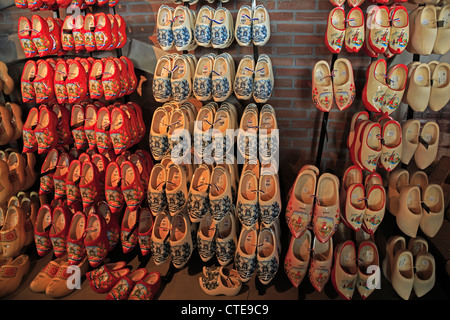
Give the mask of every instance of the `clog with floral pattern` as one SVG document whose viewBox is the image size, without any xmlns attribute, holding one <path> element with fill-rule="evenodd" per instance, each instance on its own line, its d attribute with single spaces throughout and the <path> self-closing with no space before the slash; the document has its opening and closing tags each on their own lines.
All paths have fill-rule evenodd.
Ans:
<svg viewBox="0 0 450 320">
<path fill-rule="evenodd" d="M 49 235 L 49 229 L 52 223 L 52 213 L 53 209 L 50 205 L 44 204 L 39 210 L 37 215 L 36 220 L 34 231 L 34 235 L 36 247 L 37 252 L 40 257 L 42 257 L 49 253 L 52 248 L 52 242 Z"/>
<path fill-rule="evenodd" d="M 38 53 L 36 47 L 34 43 L 31 39 L 31 21 L 26 17 L 21 17 L 20 19 L 19 17 L 18 28 L 18 34 L 22 48 L 26 57 L 29 58 L 35 57 Z"/>
<path fill-rule="evenodd" d="M 139 176 L 139 172 L 136 166 L 131 162 L 131 161 L 127 160 L 122 163 L 121 168 L 121 172 L 122 182 L 121 187 L 125 202 L 130 211 L 136 211 L 139 206 L 143 200 L 145 195 L 145 192 L 143 187 Z"/>
<path fill-rule="evenodd" d="M 37 63 L 37 68 L 35 78 L 33 84 L 35 95 L 36 103 L 45 103 L 49 104 L 55 96 L 54 89 L 54 70 L 52 65 L 46 60 L 39 60 Z"/>
<path fill-rule="evenodd" d="M 89 263 L 91 267 L 95 268 L 103 262 L 107 255 L 109 251 L 109 242 L 107 237 L 106 222 L 103 216 L 99 214 L 89 213 L 87 220 L 87 231 L 86 235 L 84 239 L 84 243 L 87 253 Z M 103 281 L 99 281 L 100 283 Z"/>
<path fill-rule="evenodd" d="M 31 28 L 32 26 L 31 38 L 37 50 L 39 56 L 42 57 L 50 55 L 53 48 L 53 45 L 48 25 L 45 19 L 37 15 L 33 15 L 31 19 Z"/>
<path fill-rule="evenodd" d="M 85 209 L 91 205 L 95 204 L 101 197 L 100 192 L 101 192 L 100 188 L 99 175 L 98 168 L 90 161 L 85 161 L 82 166 L 81 173 L 81 178 L 79 186 L 81 195 L 81 199 L 83 204 L 83 208 Z"/>
<path fill-rule="evenodd" d="M 110 118 L 110 112 L 107 107 L 103 107 L 98 110 L 97 117 L 97 123 L 95 128 L 96 140 L 96 144 L 99 152 L 104 153 L 111 149 L 112 149 L 112 142 L 109 133 L 111 121 Z"/>
<path fill-rule="evenodd" d="M 68 260 L 70 265 L 75 265 L 81 262 L 86 256 L 86 250 L 84 244 L 84 238 L 86 227 L 87 220 L 85 214 L 79 211 L 78 210 L 72 217 L 66 239 L 67 247 Z"/>
<path fill-rule="evenodd" d="M 58 124 L 57 117 L 53 110 L 46 106 L 42 106 L 39 111 L 39 119 L 37 125 L 34 130 L 34 133 L 37 141 L 38 153 L 39 154 L 47 153 L 51 150 L 57 146 L 58 140 L 57 128 Z"/>
<path fill-rule="evenodd" d="M 123 277 L 118 281 L 110 291 L 106 297 L 106 300 L 127 300 L 135 285 L 138 281 L 142 281 L 147 275 L 148 273 L 147 269 L 143 268 L 139 268 Z"/>
<path fill-rule="evenodd" d="M 102 81 L 104 96 L 106 100 L 113 100 L 119 97 L 121 90 L 121 78 L 120 69 L 116 62 L 112 59 L 105 59 L 103 73 L 101 81 Z"/>
<path fill-rule="evenodd" d="M 111 22 L 105 13 L 97 13 L 94 15 L 95 19 L 95 30 L 94 32 L 95 36 L 96 50 L 106 50 L 110 47 L 112 40 L 111 29 Z"/>
<path fill-rule="evenodd" d="M 68 76 L 66 80 L 66 86 L 68 94 L 68 102 L 72 104 L 78 103 L 86 98 L 88 93 L 88 86 L 87 88 L 88 80 L 88 76 L 85 69 L 83 65 L 80 61 L 73 60 L 68 66 L 69 70 L 68 72 Z"/>
<path fill-rule="evenodd" d="M 115 162 L 110 162 L 106 168 L 105 181 L 105 195 L 106 201 L 110 209 L 113 214 L 118 214 L 121 210 L 125 204 L 121 189 L 120 187 L 121 183 L 121 175 L 120 166 Z"/>
</svg>

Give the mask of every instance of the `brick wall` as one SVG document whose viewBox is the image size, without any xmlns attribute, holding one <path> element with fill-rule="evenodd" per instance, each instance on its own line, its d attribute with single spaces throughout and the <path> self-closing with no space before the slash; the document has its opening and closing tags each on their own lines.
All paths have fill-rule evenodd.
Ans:
<svg viewBox="0 0 450 320">
<path fill-rule="evenodd" d="M 273 62 L 275 77 L 275 88 L 273 96 L 268 102 L 276 108 L 281 139 L 281 174 L 286 184 L 290 185 L 301 166 L 308 163 L 315 163 L 321 127 L 322 113 L 313 106 L 311 99 L 311 74 L 314 64 L 321 59 L 331 62 L 331 55 L 325 46 L 323 38 L 325 33 L 328 14 L 333 7 L 329 0 L 258 0 L 257 4 L 264 4 L 270 13 L 272 37 L 267 45 L 258 49 L 259 53 L 269 54 Z M 341 113 L 335 106 L 329 116 L 328 135 L 323 152 L 322 170 L 329 168 L 339 175 L 350 162 L 345 143 L 351 116 L 357 111 L 363 108 L 360 98 L 365 79 L 365 72 L 371 60 L 361 52 L 357 54 L 348 54 L 344 52 L 339 56 L 349 58 L 353 65 L 357 89 L 357 98 L 352 107 Z M 130 38 L 157 45 L 155 33 L 156 29 L 155 21 L 158 8 L 164 3 L 175 7 L 172 1 L 142 0 L 121 0 L 115 11 L 126 19 Z M 414 116 L 420 119 L 434 119 L 441 125 L 441 146 L 438 157 L 450 154 L 449 143 L 449 106 L 437 114 L 430 111 Z M 17 31 L 16 21 L 21 15 L 32 16 L 28 10 L 17 10 L 13 7 L 0 12 L 0 37 Z M 224 51 L 232 54 L 237 64 L 243 55 L 252 53 L 252 48 L 241 47 L 236 42 Z M 234 19 L 240 7 L 245 4 L 251 5 L 251 0 L 230 1 L 223 5 L 232 11 Z M 395 62 L 409 63 L 412 59 L 412 54 L 405 53 L 396 58 Z M 406 109 L 404 106 L 392 114 L 398 120 L 405 119 Z M 143 94 L 152 105 L 152 109 L 157 108 L 151 97 L 151 87 L 146 85 L 147 91 Z M 198 57 L 215 49 L 198 48 L 194 51 Z M 193 8 L 198 10 L 202 5 L 209 4 L 206 0 L 201 0 Z M 448 57 L 439 57 L 431 56 L 426 59 L 448 59 Z M 409 10 L 415 5 L 406 4 Z M 366 3 L 362 7 L 364 11 L 369 4 Z"/>
</svg>

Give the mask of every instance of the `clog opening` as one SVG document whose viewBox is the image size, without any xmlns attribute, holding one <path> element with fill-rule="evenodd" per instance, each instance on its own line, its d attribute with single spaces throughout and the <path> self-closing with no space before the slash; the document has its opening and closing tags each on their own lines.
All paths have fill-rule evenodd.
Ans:
<svg viewBox="0 0 450 320">
<path fill-rule="evenodd" d="M 257 234 L 255 229 L 246 229 L 242 232 L 241 236 L 242 241 L 240 241 L 240 249 L 243 253 L 247 255 L 251 255 L 255 254 L 256 250 Z"/>
<path fill-rule="evenodd" d="M 277 188 L 277 184 L 274 176 L 270 175 L 265 175 L 260 178 L 260 200 L 265 202 L 270 200 L 273 199 L 278 191 Z"/>
<path fill-rule="evenodd" d="M 139 214 L 139 233 L 142 234 L 146 233 L 151 230 L 151 229 L 153 225 L 153 216 L 150 210 L 146 209 L 142 209 Z"/>
<path fill-rule="evenodd" d="M 58 161 L 57 166 L 55 173 L 55 176 L 63 176 L 67 174 L 69 169 L 70 161 L 68 154 L 64 153 L 62 153 Z"/>
<path fill-rule="evenodd" d="M 222 133 L 225 133 L 228 128 L 229 130 L 229 123 L 230 121 L 229 116 L 230 116 L 228 112 L 226 110 L 222 109 L 220 111 L 219 109 L 215 115 L 215 119 L 214 123 L 213 128 L 218 130 Z"/>
<path fill-rule="evenodd" d="M 378 125 L 373 125 L 369 127 L 369 131 L 367 137 L 367 144 L 370 149 L 379 151 L 380 149 L 381 151 L 382 144 L 381 146 L 381 141 L 379 138 L 381 135 L 381 127 Z"/>
<path fill-rule="evenodd" d="M 294 192 L 295 198 L 303 203 L 308 205 L 312 204 L 314 198 L 310 196 L 314 194 L 315 190 L 315 186 L 316 180 L 314 175 L 310 173 L 303 173 L 299 179 L 298 185 L 297 183 L 294 190 Z"/>
<path fill-rule="evenodd" d="M 75 20 L 72 16 L 68 16 L 64 21 L 63 26 L 63 31 L 67 33 L 71 33 L 73 29 L 75 24 Z"/>
<path fill-rule="evenodd" d="M 111 130 L 118 130 L 122 127 L 124 119 L 123 116 L 122 112 L 118 109 L 114 109 L 111 115 Z"/>
<path fill-rule="evenodd" d="M 331 23 L 333 27 L 339 30 L 341 30 L 345 29 L 345 21 L 346 19 L 344 10 L 341 8 L 336 8 L 330 13 L 331 17 Z"/>
<path fill-rule="evenodd" d="M 228 180 L 224 171 L 225 170 L 214 170 L 212 176 L 211 181 L 212 185 L 210 189 L 210 195 L 214 196 L 215 197 L 222 195 L 226 190 L 226 185 L 228 182 Z M 215 168 L 219 168 L 221 167 L 217 167 Z"/>
<path fill-rule="evenodd" d="M 310 233 L 303 233 L 305 234 L 301 237 L 296 239 L 295 238 L 292 251 L 296 259 L 297 259 L 303 262 L 307 262 L 309 259 L 310 251 L 310 247 L 311 241 L 310 236 L 307 235 Z"/>
<path fill-rule="evenodd" d="M 42 172 L 45 172 L 53 169 L 56 167 L 58 160 L 58 152 L 55 150 L 51 150 L 47 155 L 42 166 Z"/>
<path fill-rule="evenodd" d="M 165 215 L 164 214 L 160 214 L 160 215 L 156 217 L 155 223 L 155 227 L 153 230 L 156 239 L 160 239 L 161 240 L 165 239 L 169 233 L 170 227 L 170 222 L 169 218 Z"/>
<path fill-rule="evenodd" d="M 69 238 L 79 240 L 82 238 L 85 230 L 85 220 L 83 215 L 81 214 L 77 214 L 79 215 L 74 216 L 73 220 L 71 224 L 71 227 L 69 231 Z"/>
<path fill-rule="evenodd" d="M 70 64 L 69 67 L 68 79 L 74 79 L 78 77 L 80 73 L 80 67 L 84 67 L 79 63 L 74 62 Z"/>
<path fill-rule="evenodd" d="M 350 78 L 350 72 L 352 72 L 352 70 L 350 69 L 348 64 L 343 60 L 340 60 L 335 63 L 335 76 L 333 81 L 335 86 L 340 86 L 344 85 L 348 83 Z"/>
<path fill-rule="evenodd" d="M 82 170 L 82 177 L 83 183 L 81 184 L 85 185 L 93 181 L 94 179 L 94 173 L 93 164 L 89 162 L 85 162 L 83 165 Z"/>
<path fill-rule="evenodd" d="M 320 206 L 334 206 L 337 202 L 337 191 L 336 182 L 334 178 L 330 177 L 325 177 L 321 179 L 320 180 L 318 187 L 317 194 L 319 201 Z"/>
<path fill-rule="evenodd" d="M 80 178 L 80 163 L 79 161 L 75 161 L 70 164 L 67 179 L 67 181 L 75 182 L 76 181 Z"/>
<path fill-rule="evenodd" d="M 86 112 L 85 127 L 88 128 L 89 128 L 95 125 L 97 121 L 97 111 L 95 107 L 91 106 L 87 106 L 86 108 Z"/>
<path fill-rule="evenodd" d="M 421 191 L 425 191 L 427 186 L 428 186 L 428 177 L 425 172 L 421 171 L 417 171 L 411 176 L 411 180 L 410 184 L 414 186 L 419 186 L 421 189 Z"/>
<path fill-rule="evenodd" d="M 32 26 L 33 32 L 37 34 L 41 32 L 43 25 L 42 27 L 42 23 L 41 19 L 43 18 L 33 18 L 31 22 L 32 22 Z"/>
<path fill-rule="evenodd" d="M 241 186 L 239 191 L 241 195 L 245 200 L 250 201 L 254 201 L 257 197 L 257 193 L 254 191 L 257 190 L 257 180 L 255 176 L 251 174 L 244 174 L 243 178 L 242 179 Z"/>
<path fill-rule="evenodd" d="M 74 29 L 82 29 L 84 25 L 84 16 L 82 15 L 78 15 L 75 19 Z"/>
<path fill-rule="evenodd" d="M 407 10 L 403 8 L 398 8 L 400 9 L 395 10 L 394 14 L 392 18 L 392 22 L 394 27 L 400 28 L 404 28 L 408 26 L 408 12 Z"/>
<path fill-rule="evenodd" d="M 214 226 L 214 221 L 211 217 L 210 214 L 208 214 L 204 216 L 200 223 L 199 230 L 199 231 L 204 237 L 208 239 L 212 239 L 215 234 L 216 230 Z"/>
<path fill-rule="evenodd" d="M 84 20 L 84 29 L 87 31 L 94 31 L 95 27 L 95 20 L 93 15 L 91 14 L 87 14 Z"/>
<path fill-rule="evenodd" d="M 167 180 L 168 182 L 166 186 L 166 191 L 171 191 L 175 190 L 180 187 L 182 182 L 182 178 L 181 176 L 182 174 L 179 167 L 175 165 L 171 165 L 168 170 L 167 176 Z"/>
<path fill-rule="evenodd" d="M 365 208 L 365 203 L 360 199 L 363 199 L 365 195 L 364 189 L 362 185 L 358 185 L 353 188 L 350 196 L 350 200 L 353 207 L 361 210 Z"/>
<path fill-rule="evenodd" d="M 418 86 L 423 87 L 428 87 L 430 84 L 430 71 L 429 67 L 425 64 L 420 64 L 422 65 L 417 66 L 413 72 L 414 81 Z"/>
<path fill-rule="evenodd" d="M 442 210 L 443 206 L 443 199 L 441 190 L 438 187 L 432 186 L 426 189 L 424 200 L 425 204 L 429 207 L 432 212 L 439 212 Z"/>
<path fill-rule="evenodd" d="M 36 224 L 36 229 L 39 233 L 43 233 L 52 222 L 51 220 L 52 218 L 52 214 L 50 210 L 46 207 L 41 207 L 41 208 L 38 213 Z"/>
<path fill-rule="evenodd" d="M 201 58 L 198 63 L 196 69 L 196 74 L 199 76 L 204 76 L 209 77 L 211 74 L 213 66 L 213 64 L 210 58 L 208 57 L 204 58 Z"/>
<path fill-rule="evenodd" d="M 314 72 L 314 81 L 320 85 L 323 86 L 331 86 L 332 84 L 331 76 L 330 71 L 329 65 L 325 62 L 319 62 L 315 65 Z"/>
<path fill-rule="evenodd" d="M 183 129 L 185 126 L 185 114 L 180 110 L 175 110 L 172 114 L 170 119 L 170 123 L 168 125 L 169 127 L 168 134 L 171 135 L 175 134 L 177 129 Z"/>
<path fill-rule="evenodd" d="M 197 119 L 198 119 L 195 124 L 197 129 L 204 132 L 207 131 L 213 127 L 213 124 L 214 114 L 211 110 L 206 108 L 202 108 L 199 113 Z"/>
<path fill-rule="evenodd" d="M 127 208 L 125 212 L 124 217 L 122 223 L 122 228 L 129 230 L 133 228 L 137 222 L 138 216 L 138 212 L 136 211 L 131 211 Z"/>
<path fill-rule="evenodd" d="M 415 266 L 416 266 L 416 276 L 421 280 L 427 280 L 431 278 L 433 274 L 433 264 L 432 260 L 428 257 L 424 256 L 419 256 L 417 259 Z"/>
<path fill-rule="evenodd" d="M 355 249 L 352 245 L 348 244 L 344 245 L 341 251 L 339 263 L 345 273 L 349 274 L 356 274 L 357 270 L 356 261 L 356 256 Z"/>
<path fill-rule="evenodd" d="M 439 64 L 435 69 L 433 73 L 433 87 L 441 88 L 445 88 L 449 86 L 450 79 L 449 75 L 450 73 L 450 69 L 447 65 Z"/>
<path fill-rule="evenodd" d="M 398 259 L 397 268 L 401 275 L 405 278 L 410 279 L 414 276 L 412 256 L 409 254 L 405 252 L 401 253 Z"/>
<path fill-rule="evenodd" d="M 151 273 L 147 275 L 147 277 L 143 280 L 146 282 L 151 285 L 158 283 L 160 280 L 160 276 L 156 273 Z"/>
<path fill-rule="evenodd" d="M 38 111 L 36 108 L 32 108 L 29 113 L 25 123 L 24 126 L 24 127 L 29 128 L 31 128 L 37 125 L 39 112 Z"/>
<path fill-rule="evenodd" d="M 184 219 L 182 215 L 178 214 L 172 218 L 172 227 L 170 233 L 170 240 L 173 241 L 177 241 L 182 240 L 186 233 L 186 224 Z"/>
<path fill-rule="evenodd" d="M 198 168 L 197 168 L 193 178 L 192 185 L 193 189 L 199 192 L 207 192 L 209 185 L 210 178 L 210 174 L 209 169 L 208 169 L 204 167 L 200 167 Z"/>
<path fill-rule="evenodd" d="M 424 140 L 430 145 L 434 145 L 436 142 L 439 136 L 439 128 L 436 123 L 432 122 L 428 122 L 428 123 L 424 125 L 421 135 Z"/>
<path fill-rule="evenodd" d="M 31 33 L 30 26 L 30 21 L 27 19 L 20 19 L 19 24 L 18 31 L 19 29 L 19 35 L 22 36 L 29 35 L 30 31 Z M 23 31 L 25 31 L 25 30 L 29 31 L 28 33 Z"/>
<path fill-rule="evenodd" d="M 422 26 L 423 27 L 433 29 L 431 28 L 436 28 L 436 19 L 437 21 L 436 11 L 435 7 L 430 5 L 431 6 L 426 6 L 422 9 L 420 22 Z"/>
<path fill-rule="evenodd" d="M 370 244 L 366 244 L 361 247 L 360 247 L 358 259 L 358 266 L 360 270 L 361 270 L 363 274 L 367 274 L 367 269 L 372 265 L 378 265 L 378 255 L 376 249 Z"/>
<path fill-rule="evenodd" d="M 151 189 L 156 190 L 162 190 L 164 187 L 164 183 L 166 180 L 166 172 L 164 167 L 160 166 L 154 166 L 152 170 L 150 178 L 150 181 Z"/>
<path fill-rule="evenodd" d="M 107 130 L 111 123 L 110 122 L 110 117 L 109 113 L 106 109 L 102 109 L 98 111 L 96 127 L 101 131 Z"/>
<path fill-rule="evenodd" d="M 407 205 L 409 210 L 414 214 L 421 214 L 422 212 L 421 199 L 420 192 L 418 188 L 413 188 L 410 192 L 407 198 Z"/>
<path fill-rule="evenodd" d="M 360 27 L 363 25 L 364 19 L 362 11 L 357 9 L 352 9 L 349 14 L 348 16 L 349 24 L 352 27 Z"/>
<path fill-rule="evenodd" d="M 259 237 L 258 246 L 258 256 L 262 258 L 265 258 L 270 257 L 274 250 L 274 241 L 272 232 L 268 229 L 263 229 L 260 233 Z"/>
<path fill-rule="evenodd" d="M 384 131 L 383 136 L 385 145 L 390 148 L 395 147 L 399 145 L 401 141 L 401 129 L 398 123 L 392 122 L 390 123 L 389 123 L 384 127 Z"/>
<path fill-rule="evenodd" d="M 84 116 L 84 112 L 83 108 L 79 105 L 76 105 L 72 107 L 71 120 L 71 124 L 72 126 L 80 123 L 85 121 Z"/>
<path fill-rule="evenodd" d="M 392 80 L 389 85 L 391 89 L 396 90 L 404 90 L 406 85 L 407 76 L 407 72 L 408 73 L 406 69 L 402 67 L 396 66 L 389 70 L 388 77 Z"/>
<path fill-rule="evenodd" d="M 86 233 L 85 242 L 88 242 L 96 240 L 100 235 L 101 233 L 101 225 L 99 219 L 96 215 L 91 215 L 88 219 L 88 227 L 87 225 L 88 232 Z"/>
<path fill-rule="evenodd" d="M 408 128 L 406 131 L 406 137 L 405 137 L 407 141 L 413 144 L 418 144 L 419 135 L 420 127 L 420 123 L 418 122 L 412 122 L 408 127 Z"/>
<path fill-rule="evenodd" d="M 368 204 L 368 208 L 373 211 L 377 211 L 382 210 L 383 207 L 385 203 L 384 194 L 382 189 L 378 188 L 374 188 L 369 192 L 367 202 Z"/>
<path fill-rule="evenodd" d="M 64 230 L 66 222 L 64 216 L 63 209 L 59 208 L 55 208 L 53 215 L 52 222 L 52 226 L 49 233 L 51 235 L 55 235 L 59 233 L 63 230 Z"/>
<path fill-rule="evenodd" d="M 169 7 L 162 7 L 157 17 L 158 21 L 157 23 L 162 27 L 170 26 L 169 22 L 171 22 L 172 18 L 172 13 Z"/>
</svg>

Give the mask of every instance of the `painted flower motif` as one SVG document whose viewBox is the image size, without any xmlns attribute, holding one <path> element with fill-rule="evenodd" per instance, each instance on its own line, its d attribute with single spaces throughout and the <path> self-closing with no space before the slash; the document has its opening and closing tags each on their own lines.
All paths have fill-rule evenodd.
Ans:
<svg viewBox="0 0 450 320">
<path fill-rule="evenodd" d="M 262 79 L 260 80 L 255 81 L 254 86 L 254 91 L 253 93 L 255 98 L 258 99 L 264 100 L 268 100 L 272 94 L 273 87 L 273 83 L 269 80 Z"/>
<path fill-rule="evenodd" d="M 242 224 L 248 227 L 255 225 L 258 219 L 259 213 L 259 205 L 257 204 L 244 204 L 240 201 L 239 201 L 236 208 L 236 213 L 239 219 Z"/>
<path fill-rule="evenodd" d="M 172 262 L 174 266 L 179 266 L 185 263 L 191 255 L 192 249 L 189 243 L 188 242 L 184 242 L 183 244 L 170 247 L 170 251 L 172 259 Z"/>
<path fill-rule="evenodd" d="M 257 277 L 263 281 L 270 281 L 275 275 L 278 270 L 279 265 L 277 260 L 275 256 L 273 258 L 267 261 L 258 261 L 257 268 Z"/>
<path fill-rule="evenodd" d="M 171 29 L 162 29 L 158 28 L 157 31 L 157 40 L 160 46 L 163 47 L 168 47 L 172 46 L 174 39 L 174 34 Z"/>
<path fill-rule="evenodd" d="M 173 30 L 173 37 L 175 45 L 178 48 L 180 48 L 189 44 L 191 41 L 192 40 L 188 30 L 187 27 L 183 27 L 181 28 L 177 28 Z"/>
<path fill-rule="evenodd" d="M 237 252 L 236 251 L 236 255 L 234 261 L 235 268 L 239 275 L 242 279 L 248 279 L 252 277 L 256 269 L 257 265 L 257 261 L 256 256 L 254 256 L 250 258 L 244 257 Z"/>
<path fill-rule="evenodd" d="M 215 241 L 205 240 L 198 236 L 197 239 L 197 249 L 201 258 L 205 260 L 205 261 L 208 260 L 214 256 L 216 248 Z"/>
<path fill-rule="evenodd" d="M 207 196 L 195 195 L 191 193 L 189 193 L 187 203 L 188 214 L 192 220 L 199 220 L 210 210 L 209 201 Z"/>
<path fill-rule="evenodd" d="M 281 208 L 279 203 L 277 202 L 273 202 L 272 204 L 268 205 L 260 205 L 261 215 L 261 219 L 264 224 L 268 225 L 275 221 L 278 218 L 280 214 Z"/>
<path fill-rule="evenodd" d="M 252 34 L 252 29 L 250 26 L 246 25 L 239 25 L 236 29 L 236 38 L 242 43 L 247 45 L 251 43 L 253 35 Z"/>
<path fill-rule="evenodd" d="M 216 99 L 220 99 L 225 97 L 229 94 L 230 88 L 230 84 L 227 78 L 217 78 L 212 81 L 212 94 L 215 100 Z"/>
<path fill-rule="evenodd" d="M 170 79 L 156 78 L 158 79 L 154 79 L 152 86 L 152 91 L 155 98 L 156 99 L 164 100 L 169 99 L 172 93 L 172 87 Z"/>
<path fill-rule="evenodd" d="M 84 245 L 82 246 L 78 244 L 70 242 L 68 242 L 67 245 L 67 249 L 68 257 L 69 261 L 77 262 L 82 260 L 83 256 L 84 256 L 85 250 Z"/>
<path fill-rule="evenodd" d="M 31 83 L 27 82 L 21 82 L 21 84 L 22 98 L 24 102 L 29 102 L 34 100 L 35 98 L 35 94 L 34 87 Z"/>
<path fill-rule="evenodd" d="M 201 77 L 202 78 L 198 77 L 194 79 L 193 87 L 193 91 L 195 95 L 202 98 L 206 98 L 210 96 L 212 91 L 212 82 L 211 78 Z"/>
<path fill-rule="evenodd" d="M 214 45 L 219 46 L 223 45 L 227 42 L 228 38 L 228 33 L 227 29 L 225 25 L 218 25 L 220 26 L 216 26 L 212 27 L 211 43 Z"/>
<path fill-rule="evenodd" d="M 219 221 L 228 214 L 232 214 L 234 210 L 234 206 L 229 196 L 228 196 L 223 197 L 223 198 L 215 200 L 210 200 L 211 210 L 211 215 L 214 220 Z"/>
<path fill-rule="evenodd" d="M 170 253 L 170 246 L 168 241 L 164 241 L 163 243 L 158 243 L 154 241 L 152 241 L 151 248 L 152 256 L 155 262 L 155 263 L 160 264 L 166 261 Z"/>
<path fill-rule="evenodd" d="M 210 43 L 212 34 L 210 26 L 198 25 L 196 25 L 195 30 L 194 36 L 198 43 L 206 45 Z"/>
<path fill-rule="evenodd" d="M 138 229 L 136 228 L 132 233 L 131 232 L 122 230 L 121 234 L 121 238 L 122 246 L 128 250 L 129 251 L 133 249 L 138 243 Z"/>
<path fill-rule="evenodd" d="M 218 239 L 216 239 L 216 252 L 215 250 L 216 257 L 219 262 L 225 263 L 233 258 L 235 253 L 236 247 L 235 241 L 232 239 L 225 241 Z"/>
<path fill-rule="evenodd" d="M 181 190 L 173 194 L 166 194 L 168 203 L 169 211 L 173 213 L 180 212 L 184 207 L 186 203 L 186 199 L 184 194 Z"/>
<path fill-rule="evenodd" d="M 266 26 L 264 25 L 254 25 L 252 29 L 252 34 L 253 42 L 257 43 L 264 42 L 266 39 L 268 35 L 268 31 Z"/>
<path fill-rule="evenodd" d="M 181 79 L 183 80 L 172 81 L 171 86 L 172 84 L 172 97 L 175 102 L 182 102 L 188 99 L 190 95 L 191 89 L 189 84 L 187 80 L 185 79 Z"/>
</svg>

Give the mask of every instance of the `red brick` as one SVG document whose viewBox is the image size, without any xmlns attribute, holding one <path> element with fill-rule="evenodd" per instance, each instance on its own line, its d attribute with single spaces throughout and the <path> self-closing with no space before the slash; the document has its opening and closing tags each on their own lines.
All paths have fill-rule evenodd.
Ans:
<svg viewBox="0 0 450 320">
<path fill-rule="evenodd" d="M 313 10 L 315 9 L 315 5 L 314 1 L 305 1 L 293 0 L 285 1 L 287 0 L 283 1 L 279 1 L 278 6 L 278 10 Z"/>
</svg>

